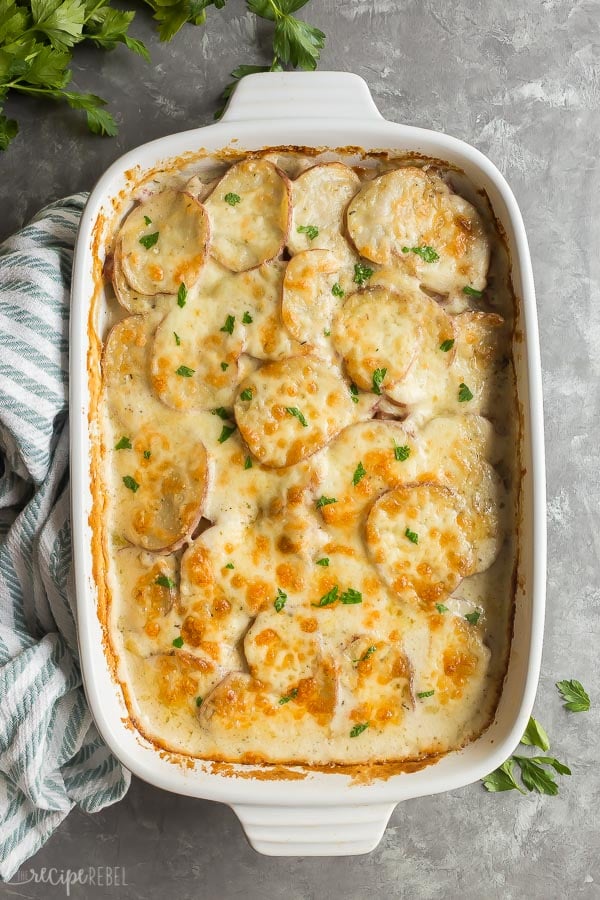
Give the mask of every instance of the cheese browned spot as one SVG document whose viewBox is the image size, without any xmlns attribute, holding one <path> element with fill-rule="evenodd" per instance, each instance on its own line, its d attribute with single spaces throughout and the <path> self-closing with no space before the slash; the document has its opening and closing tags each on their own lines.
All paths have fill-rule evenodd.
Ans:
<svg viewBox="0 0 600 900">
<path fill-rule="evenodd" d="M 267 363 L 240 384 L 234 407 L 237 424 L 252 453 L 265 465 L 277 468 L 295 464 L 316 452 L 353 419 L 354 411 L 348 387 L 339 374 L 328 364 L 313 356 L 289 358 L 281 362 Z M 249 391 L 253 399 L 247 400 L 242 398 L 243 391 Z"/>
<path fill-rule="evenodd" d="M 381 264 L 398 263 L 430 289 L 444 293 L 461 290 L 465 283 L 478 290 L 485 288 L 489 257 L 489 241 L 480 217 L 472 205 L 449 189 L 441 179 L 413 166 L 407 166 L 389 172 L 363 185 L 348 207 L 347 219 L 349 234 L 361 256 Z M 438 257 L 425 253 L 426 258 L 413 251 L 430 247 Z"/>
<path fill-rule="evenodd" d="M 166 190 L 154 195 L 133 209 L 124 222 L 120 231 L 117 246 L 120 250 L 120 263 L 123 275 L 133 291 L 148 295 L 161 293 L 176 294 L 182 282 L 188 288 L 195 282 L 205 261 L 210 235 L 209 222 L 205 208 L 190 195 L 182 191 Z"/>
<path fill-rule="evenodd" d="M 278 256 L 286 242 L 289 228 L 290 210 L 290 183 L 286 175 L 270 162 L 259 158 L 249 158 L 232 166 L 217 184 L 205 203 L 210 218 L 212 231 L 212 255 L 225 266 L 236 273 L 253 268 Z"/>
</svg>

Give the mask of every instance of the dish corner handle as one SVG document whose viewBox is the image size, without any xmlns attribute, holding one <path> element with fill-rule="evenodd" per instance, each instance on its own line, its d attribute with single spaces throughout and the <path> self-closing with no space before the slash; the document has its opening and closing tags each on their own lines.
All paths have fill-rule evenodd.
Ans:
<svg viewBox="0 0 600 900">
<path fill-rule="evenodd" d="M 374 102 L 367 84 L 360 76 L 345 72 L 270 72 L 249 75 L 243 78 L 236 88 L 222 118 L 226 122 L 286 118 L 303 119 L 328 118 L 361 120 L 382 118 Z"/>
<path fill-rule="evenodd" d="M 240 805 L 234 804 L 232 808 L 240 821 L 251 846 L 259 853 L 271 856 L 343 856 L 369 853 L 376 848 L 382 837 L 395 804 L 378 804 L 355 806 L 325 807 L 287 807 Z"/>
</svg>

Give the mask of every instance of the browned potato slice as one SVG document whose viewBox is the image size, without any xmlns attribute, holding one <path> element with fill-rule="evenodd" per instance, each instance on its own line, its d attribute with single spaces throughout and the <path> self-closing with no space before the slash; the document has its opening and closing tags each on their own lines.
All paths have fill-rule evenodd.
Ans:
<svg viewBox="0 0 600 900">
<path fill-rule="evenodd" d="M 160 318 L 155 312 L 145 316 L 131 316 L 122 320 L 111 329 L 105 344 L 102 360 L 103 381 L 106 390 L 109 410 L 116 416 L 123 427 L 127 429 L 134 429 L 148 416 L 159 414 L 163 407 L 153 394 L 150 379 L 149 362 L 153 336 Z"/>
<path fill-rule="evenodd" d="M 218 183 L 205 203 L 211 221 L 212 239 L 211 254 L 225 266 L 235 272 L 245 271 L 273 259 L 281 253 L 287 239 L 291 209 L 289 180 L 282 171 L 266 160 L 250 158 L 232 166 Z"/>
<path fill-rule="evenodd" d="M 508 335 L 504 327 L 504 320 L 497 314 L 471 311 L 462 313 L 454 317 L 453 322 L 456 334 L 456 353 L 450 372 L 447 409 L 457 413 L 466 411 L 470 414 L 478 414 L 493 415 L 502 401 L 502 396 L 498 396 L 499 382 L 503 364 L 508 360 L 509 348 Z M 460 388 L 463 384 L 469 391 Z"/>
<path fill-rule="evenodd" d="M 148 419 L 136 429 L 130 440 L 131 447 L 112 451 L 116 477 L 114 511 L 116 521 L 124 538 L 136 546 L 155 552 L 172 552 L 189 539 L 201 517 L 208 479 L 206 450 L 197 437 L 184 429 L 171 431 L 159 421 Z"/>
<path fill-rule="evenodd" d="M 204 207 L 186 192 L 167 190 L 156 194 L 133 209 L 126 219 L 119 233 L 118 243 L 121 249 L 120 263 L 123 275 L 134 292 L 147 295 L 162 293 L 176 294 L 182 282 L 189 288 L 197 279 L 205 260 L 210 235 L 208 218 Z"/>
<path fill-rule="evenodd" d="M 414 672 L 411 662 L 399 641 L 382 640 L 379 636 L 370 634 L 356 636 L 344 650 L 341 680 L 342 689 L 346 688 L 351 693 L 355 703 L 365 705 L 369 712 L 369 718 L 377 722 L 388 723 L 398 723 L 404 718 L 405 714 L 413 708 L 415 703 L 413 686 Z"/>
<path fill-rule="evenodd" d="M 301 680 L 312 677 L 320 664 L 322 652 L 322 638 L 316 631 L 308 632 L 303 628 L 305 620 L 295 612 L 284 608 L 279 613 L 272 609 L 259 614 L 244 638 L 244 652 L 251 674 L 281 696 L 288 694 L 290 689 L 297 688 Z"/>
<path fill-rule="evenodd" d="M 308 250 L 297 254 L 287 265 L 283 285 L 282 310 L 282 319 L 290 334 L 302 344 L 308 343 L 311 349 L 327 346 L 333 312 L 340 303 L 340 297 L 332 292 L 340 266 L 338 259 L 334 254 L 326 250 Z"/>
<path fill-rule="evenodd" d="M 341 258 L 350 257 L 351 253 L 344 236 L 345 230 L 345 213 L 349 202 L 360 188 L 360 178 L 350 167 L 338 162 L 316 164 L 303 172 L 292 184 L 292 201 L 293 205 L 292 222 L 288 239 L 288 248 L 292 255 L 308 249 L 326 249 L 339 252 L 341 247 L 346 246 L 346 251 Z"/>
<path fill-rule="evenodd" d="M 151 686 L 158 701 L 172 711 L 188 708 L 195 713 L 198 709 L 197 698 L 206 695 L 212 689 L 220 674 L 212 661 L 207 657 L 189 653 L 185 651 L 173 649 L 169 652 L 156 654 L 142 661 L 145 674 L 144 683 Z"/>
<path fill-rule="evenodd" d="M 400 595 L 414 593 L 428 605 L 445 599 L 457 586 L 464 577 L 473 572 L 474 560 L 470 531 L 471 524 L 461 497 L 449 488 L 440 485 L 423 483 L 397 488 L 385 494 L 375 502 L 368 517 L 366 532 L 369 551 L 384 581 Z"/>
<path fill-rule="evenodd" d="M 469 286 L 477 290 L 484 289 L 489 261 L 489 242 L 480 216 L 471 204 L 451 191 L 441 179 L 418 168 L 409 166 L 392 171 L 364 184 L 348 207 L 347 222 L 350 235 L 359 253 L 367 259 L 383 264 L 401 261 L 406 270 L 430 289 L 446 294 Z"/>
<path fill-rule="evenodd" d="M 310 456 L 330 441 L 340 430 L 351 422 L 355 414 L 349 389 L 337 371 L 325 362 L 313 356 L 295 357 L 264 365 L 240 384 L 234 406 L 235 418 L 241 433 L 251 451 L 263 465 L 277 468 L 292 465 Z"/>
<path fill-rule="evenodd" d="M 221 681 L 216 686 L 204 700 L 199 710 L 198 716 L 200 723 L 214 733 L 246 730 L 263 717 L 266 708 L 272 708 L 272 701 L 265 693 L 263 685 L 243 672 L 231 672 Z"/>
<path fill-rule="evenodd" d="M 343 358 L 349 375 L 360 388 L 380 393 L 382 383 L 387 390 L 405 378 L 417 354 L 422 335 L 421 322 L 426 301 L 416 302 L 412 296 L 395 294 L 383 288 L 374 288 L 358 292 L 349 296 L 335 317 L 332 330 L 334 345 Z M 375 371 L 385 369 L 384 377 L 379 383 Z"/>
</svg>

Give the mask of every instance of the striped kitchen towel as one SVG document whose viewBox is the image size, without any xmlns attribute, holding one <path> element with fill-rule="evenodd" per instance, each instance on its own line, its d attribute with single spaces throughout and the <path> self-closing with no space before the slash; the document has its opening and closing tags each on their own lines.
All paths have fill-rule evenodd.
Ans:
<svg viewBox="0 0 600 900">
<path fill-rule="evenodd" d="M 95 812 L 125 796 L 131 778 L 105 746 L 92 721 L 82 689 L 76 633 L 69 508 L 68 453 L 68 348 L 69 292 L 74 239 L 86 196 L 80 193 L 46 207 L 24 229 L 0 245 L 0 879 L 7 880 L 43 844 L 75 805 L 88 812 Z"/>
</svg>

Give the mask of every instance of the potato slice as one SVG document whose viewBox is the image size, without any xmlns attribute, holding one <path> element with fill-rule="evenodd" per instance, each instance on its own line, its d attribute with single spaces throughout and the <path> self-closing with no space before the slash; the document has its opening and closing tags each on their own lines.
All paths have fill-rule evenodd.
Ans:
<svg viewBox="0 0 600 900">
<path fill-rule="evenodd" d="M 425 300 L 416 304 L 411 296 L 394 294 L 383 288 L 374 288 L 351 294 L 335 316 L 332 331 L 334 345 L 343 358 L 348 373 L 358 387 L 380 393 L 383 382 L 386 390 L 404 379 L 417 355 L 422 335 L 421 322 Z M 378 381 L 376 371 L 385 369 L 384 378 Z"/>
<path fill-rule="evenodd" d="M 351 422 L 355 414 L 349 389 L 339 373 L 330 365 L 314 356 L 288 358 L 280 362 L 267 363 L 240 384 L 234 406 L 235 418 L 241 433 L 251 451 L 263 465 L 276 468 L 292 465 L 310 456 L 330 441 L 340 430 Z"/>
<path fill-rule="evenodd" d="M 456 353 L 449 374 L 449 388 L 446 395 L 446 411 L 458 413 L 468 410 L 470 414 L 493 415 L 506 395 L 506 390 L 499 391 L 502 368 L 509 356 L 509 344 L 503 318 L 498 314 L 470 311 L 455 316 L 453 320 L 456 336 Z"/>
<path fill-rule="evenodd" d="M 338 293 L 333 293 L 332 289 L 337 280 L 340 264 L 335 254 L 325 250 L 308 250 L 298 253 L 287 265 L 283 282 L 282 313 L 283 323 L 293 337 L 302 344 L 308 343 L 310 349 L 327 347 L 333 312 L 340 304 L 342 291 L 338 288 Z"/>
<path fill-rule="evenodd" d="M 305 619 L 291 610 L 283 609 L 278 613 L 272 608 L 258 615 L 244 638 L 244 652 L 252 676 L 265 684 L 272 690 L 281 695 L 287 695 L 290 689 L 298 689 L 299 682 L 312 676 L 319 666 L 323 650 L 322 639 L 318 631 L 306 632 L 305 627 Z"/>
<path fill-rule="evenodd" d="M 199 708 L 198 718 L 201 725 L 217 736 L 221 733 L 231 741 L 231 732 L 246 732 L 259 722 L 263 722 L 266 708 L 273 708 L 273 701 L 265 693 L 263 685 L 243 672 L 231 672 L 215 686 Z"/>
<path fill-rule="evenodd" d="M 150 358 L 153 336 L 160 318 L 159 314 L 153 312 L 145 316 L 131 316 L 122 320 L 111 329 L 105 343 L 102 359 L 102 372 L 109 410 L 127 431 L 136 429 L 141 421 L 159 415 L 165 409 L 153 393 L 150 378 Z"/>
<path fill-rule="evenodd" d="M 287 240 L 291 212 L 290 183 L 286 175 L 273 164 L 263 159 L 249 158 L 232 166 L 218 183 L 205 203 L 211 221 L 212 239 L 211 252 L 215 259 L 234 272 L 241 272 L 255 267 L 271 260 L 280 254 Z"/>
<path fill-rule="evenodd" d="M 348 204 L 360 188 L 360 178 L 350 167 L 338 162 L 332 162 L 315 165 L 304 171 L 292 184 L 292 199 L 293 209 L 291 226 L 287 246 L 292 255 L 308 249 L 325 249 L 339 253 L 342 260 L 352 259 L 353 255 L 345 238 L 345 214 Z M 311 227 L 319 232 L 302 230 Z"/>
<path fill-rule="evenodd" d="M 361 256 L 380 264 L 401 263 L 408 273 L 417 277 L 428 288 L 446 294 L 469 286 L 477 290 L 484 289 L 489 262 L 489 242 L 482 220 L 473 206 L 461 197 L 452 193 L 440 178 L 415 167 L 409 166 L 389 172 L 363 185 L 348 207 L 347 220 L 349 234 Z"/>
<path fill-rule="evenodd" d="M 456 588 L 462 579 L 473 572 L 474 559 L 464 502 L 457 493 L 442 485 L 423 483 L 400 487 L 386 493 L 373 505 L 367 521 L 366 536 L 369 551 L 384 581 L 400 595 L 415 593 L 419 599 L 428 604 L 442 601 Z"/>
<path fill-rule="evenodd" d="M 123 537 L 133 545 L 155 552 L 173 552 L 189 539 L 200 519 L 208 482 L 208 468 L 205 448 L 196 435 L 184 427 L 172 431 L 163 421 L 149 418 L 130 437 L 131 448 L 113 449 L 115 479 L 114 516 Z"/>
<path fill-rule="evenodd" d="M 198 709 L 197 698 L 207 695 L 221 679 L 223 675 L 209 658 L 172 648 L 169 652 L 154 654 L 136 664 L 136 669 L 142 667 L 144 684 L 149 685 L 160 704 L 166 707 L 173 713 L 178 710 L 188 709 L 194 712 Z"/>
<path fill-rule="evenodd" d="M 176 294 L 182 282 L 189 288 L 197 280 L 206 257 L 210 234 L 209 221 L 205 208 L 188 193 L 174 190 L 166 190 L 152 196 L 146 201 L 135 207 L 127 217 L 120 231 L 118 240 L 121 250 L 120 261 L 123 275 L 134 292 L 151 296 L 159 293 Z"/>
</svg>

